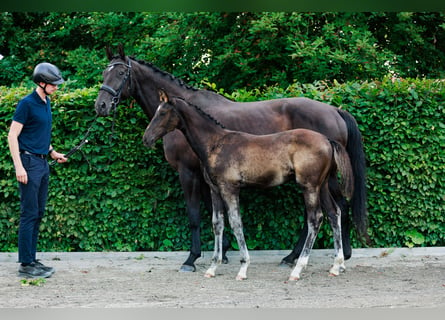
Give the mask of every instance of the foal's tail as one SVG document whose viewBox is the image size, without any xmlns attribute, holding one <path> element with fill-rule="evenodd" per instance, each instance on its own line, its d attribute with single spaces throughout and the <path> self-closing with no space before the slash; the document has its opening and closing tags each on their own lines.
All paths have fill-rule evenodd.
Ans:
<svg viewBox="0 0 445 320">
<path fill-rule="evenodd" d="M 354 176 L 352 167 L 350 159 L 347 153 L 345 148 L 340 144 L 334 141 L 330 140 L 331 146 L 332 144 L 334 158 L 337 169 L 337 171 L 340 175 L 340 180 L 339 182 L 342 195 L 348 199 L 352 198 L 354 191 Z"/>
<path fill-rule="evenodd" d="M 367 226 L 366 191 L 366 164 L 362 136 L 358 128 L 357 122 L 351 114 L 344 110 L 338 109 L 338 112 L 345 122 L 348 130 L 348 138 L 346 148 L 352 166 L 354 183 L 354 190 L 350 202 L 352 209 L 352 217 L 358 233 L 360 236 L 365 237 L 366 241 L 369 242 L 369 236 L 367 232 Z"/>
</svg>

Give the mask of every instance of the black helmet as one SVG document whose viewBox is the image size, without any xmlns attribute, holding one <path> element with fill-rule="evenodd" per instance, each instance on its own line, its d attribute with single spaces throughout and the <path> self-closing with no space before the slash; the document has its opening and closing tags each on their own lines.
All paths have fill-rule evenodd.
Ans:
<svg viewBox="0 0 445 320">
<path fill-rule="evenodd" d="M 47 84 L 58 85 L 63 83 L 64 81 L 58 68 L 55 66 L 49 63 L 44 62 L 37 65 L 34 69 L 33 75 L 32 78 L 35 83 L 37 83 L 42 82 Z"/>
</svg>

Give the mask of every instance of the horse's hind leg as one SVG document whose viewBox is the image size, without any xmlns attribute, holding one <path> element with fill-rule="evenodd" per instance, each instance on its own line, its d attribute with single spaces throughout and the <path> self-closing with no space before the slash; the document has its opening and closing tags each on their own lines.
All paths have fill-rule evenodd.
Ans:
<svg viewBox="0 0 445 320">
<path fill-rule="evenodd" d="M 321 225 L 323 217 L 320 202 L 319 190 L 308 191 L 305 189 L 304 194 L 305 204 L 307 212 L 307 219 L 308 231 L 306 239 L 301 253 L 298 259 L 295 267 L 291 273 L 289 280 L 294 281 L 299 280 L 301 275 L 302 270 L 307 266 L 310 253 Z"/>
<path fill-rule="evenodd" d="M 297 242 L 292 250 L 290 254 L 283 258 L 280 264 L 283 266 L 288 266 L 293 267 L 296 259 L 299 257 L 304 246 L 305 240 L 307 238 L 308 230 L 307 220 L 307 216 L 306 207 L 304 210 L 304 224 L 303 228 L 300 233 L 299 238 Z"/>
<path fill-rule="evenodd" d="M 321 192 L 321 197 L 323 206 L 327 212 L 328 218 L 333 231 L 335 254 L 334 262 L 333 266 L 330 270 L 330 274 L 336 276 L 341 272 L 345 271 L 344 257 L 342 241 L 341 211 L 334 200 L 332 196 L 327 188 L 323 188 Z"/>
</svg>

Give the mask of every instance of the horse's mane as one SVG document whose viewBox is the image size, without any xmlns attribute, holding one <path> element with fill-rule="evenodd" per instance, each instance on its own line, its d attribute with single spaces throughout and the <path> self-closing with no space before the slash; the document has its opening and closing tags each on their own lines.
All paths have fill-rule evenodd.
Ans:
<svg viewBox="0 0 445 320">
<path fill-rule="evenodd" d="M 163 70 L 162 70 L 155 65 L 153 63 L 138 59 L 133 56 L 131 56 L 127 57 L 135 61 L 140 64 L 148 67 L 154 71 L 155 72 L 161 74 L 161 76 L 169 78 L 171 81 L 175 82 L 180 86 L 185 88 L 189 90 L 198 91 L 200 90 L 196 88 L 190 85 L 189 85 L 179 78 L 178 78 L 171 74 Z"/>
<path fill-rule="evenodd" d="M 185 90 L 190 90 L 200 95 L 206 96 L 210 96 L 218 101 L 224 100 L 228 100 L 228 99 L 219 94 L 215 91 L 211 89 L 199 89 L 188 84 L 181 79 L 159 68 L 155 65 L 153 63 L 138 59 L 133 56 L 128 56 L 128 58 L 148 68 L 166 78 L 181 87 L 187 89 Z"/>
<path fill-rule="evenodd" d="M 185 98 L 175 96 L 173 98 L 184 101 L 186 104 L 192 107 L 196 110 L 202 115 L 204 116 L 215 123 L 215 124 L 224 129 L 226 129 L 226 127 L 220 122 L 211 115 L 204 111 L 203 109 L 196 105 L 191 103 L 184 99 Z"/>
</svg>

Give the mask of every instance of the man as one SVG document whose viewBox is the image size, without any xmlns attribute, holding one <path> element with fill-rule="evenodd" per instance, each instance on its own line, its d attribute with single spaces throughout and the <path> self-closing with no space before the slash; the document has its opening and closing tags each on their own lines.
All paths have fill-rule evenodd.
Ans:
<svg viewBox="0 0 445 320">
<path fill-rule="evenodd" d="M 18 102 L 8 134 L 8 142 L 14 165 L 20 193 L 20 205 L 21 209 L 18 236 L 18 253 L 20 265 L 19 270 L 19 276 L 30 278 L 48 278 L 55 272 L 54 268 L 45 266 L 36 259 L 37 243 L 40 223 L 43 217 L 48 195 L 49 175 L 49 166 L 46 159 L 48 154 L 52 159 L 56 159 L 59 164 L 67 161 L 63 154 L 56 152 L 52 147 L 50 142 L 51 138 L 52 118 L 50 100 L 48 96 L 55 92 L 64 81 L 58 68 L 50 63 L 40 63 L 35 68 L 33 74 L 33 80 L 37 85 L 36 89 L 30 94 Z"/>
</svg>

